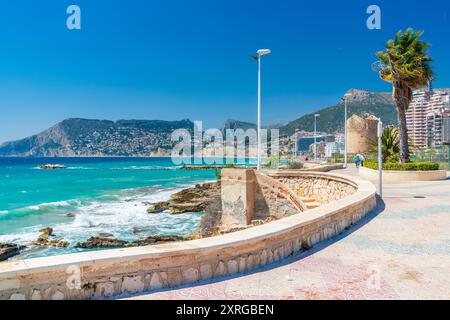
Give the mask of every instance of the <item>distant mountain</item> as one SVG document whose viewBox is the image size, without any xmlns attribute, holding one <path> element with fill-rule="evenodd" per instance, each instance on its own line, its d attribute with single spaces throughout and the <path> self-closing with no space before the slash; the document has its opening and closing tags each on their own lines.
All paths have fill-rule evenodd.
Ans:
<svg viewBox="0 0 450 320">
<path fill-rule="evenodd" d="M 348 116 L 355 114 L 362 116 L 366 114 L 371 114 L 381 118 L 386 125 L 397 125 L 397 115 L 396 108 L 393 102 L 391 93 L 379 92 L 372 92 L 361 90 L 352 89 L 347 92 L 351 95 L 348 98 Z M 321 132 L 334 133 L 343 132 L 344 124 L 344 106 L 342 101 L 334 106 L 329 107 L 301 117 L 291 122 L 284 126 L 280 127 L 280 135 L 292 135 L 296 129 L 313 132 L 314 128 L 314 114 L 321 114 L 317 121 L 317 130 Z"/>
<path fill-rule="evenodd" d="M 114 121 L 71 118 L 67 119 L 40 133 L 27 138 L 0 145 L 0 156 L 33 156 L 37 157 L 50 156 L 133 156 L 168 155 L 174 144 L 171 140 L 171 133 L 176 129 L 187 129 L 192 133 L 194 125 L 190 120 L 173 121 L 151 120 L 124 120 Z M 397 124 L 396 110 L 390 93 L 379 93 L 360 90 L 349 90 L 350 96 L 348 100 L 348 116 L 370 114 L 380 117 L 386 125 Z M 283 125 L 262 126 L 267 129 L 280 128 L 280 135 L 292 135 L 296 129 L 308 131 L 313 131 L 315 113 L 320 114 L 317 124 L 318 131 L 332 133 L 343 131 L 344 117 L 344 105 L 340 103 L 334 106 L 320 110 Z M 256 124 L 232 119 L 227 119 L 220 129 L 225 133 L 226 129 L 256 129 Z"/>
<path fill-rule="evenodd" d="M 193 124 L 190 120 L 172 121 L 150 120 L 123 120 L 115 121 L 82 119 L 72 118 L 63 121 L 43 132 L 21 140 L 0 144 L 0 156 L 118 156 L 129 156 L 157 154 L 169 149 L 173 146 L 170 138 L 173 130 L 182 128 L 193 131 Z"/>
<path fill-rule="evenodd" d="M 225 137 L 226 130 L 232 129 L 231 130 L 241 129 L 245 131 L 245 130 L 252 129 L 256 129 L 257 125 L 253 123 L 240 121 L 239 120 L 231 119 L 227 119 L 223 124 L 220 129 L 224 135 Z"/>
<path fill-rule="evenodd" d="M 235 130 L 238 129 L 243 129 L 244 131 L 248 129 L 257 129 L 257 124 L 248 122 L 241 121 L 233 119 L 227 119 L 223 124 L 220 129 L 225 135 L 227 129 Z M 273 129 L 277 129 L 285 125 L 287 123 L 273 123 L 275 124 L 267 125 L 262 125 L 262 128 L 268 130 Z"/>
</svg>

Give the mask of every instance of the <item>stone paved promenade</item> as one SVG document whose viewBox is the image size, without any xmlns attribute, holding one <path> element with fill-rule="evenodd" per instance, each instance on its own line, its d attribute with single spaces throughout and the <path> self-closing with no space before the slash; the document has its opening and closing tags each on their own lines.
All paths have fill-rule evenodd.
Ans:
<svg viewBox="0 0 450 320">
<path fill-rule="evenodd" d="M 298 299 L 450 299 L 450 180 L 437 182 L 418 182 L 384 185 L 384 201 L 378 201 L 377 210 L 341 236 L 316 246 L 311 250 L 253 272 L 188 286 L 131 297 L 131 299 Z M 355 175 L 357 170 L 352 168 L 347 170 L 337 170 L 336 173 Z"/>
</svg>

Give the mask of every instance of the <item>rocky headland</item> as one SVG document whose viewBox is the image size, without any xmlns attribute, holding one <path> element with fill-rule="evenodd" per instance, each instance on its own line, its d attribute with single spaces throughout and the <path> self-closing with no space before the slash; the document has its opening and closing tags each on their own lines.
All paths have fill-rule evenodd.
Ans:
<svg viewBox="0 0 450 320">
<path fill-rule="evenodd" d="M 194 187 L 182 190 L 172 195 L 170 200 L 151 204 L 147 211 L 151 214 L 154 214 L 164 212 L 169 212 L 173 214 L 177 214 L 191 212 L 203 212 L 204 214 L 201 219 L 199 229 L 188 238 L 199 238 L 206 237 L 218 234 L 220 222 L 222 216 L 221 193 L 221 186 L 220 181 L 210 183 L 198 184 Z"/>
<path fill-rule="evenodd" d="M 147 211 L 149 213 L 160 213 L 166 211 L 168 211 L 173 214 L 179 214 L 189 212 L 204 212 L 213 201 L 218 197 L 220 197 L 220 183 L 207 183 L 203 184 L 199 184 L 194 187 L 182 190 L 172 195 L 170 200 L 151 204 Z"/>
</svg>

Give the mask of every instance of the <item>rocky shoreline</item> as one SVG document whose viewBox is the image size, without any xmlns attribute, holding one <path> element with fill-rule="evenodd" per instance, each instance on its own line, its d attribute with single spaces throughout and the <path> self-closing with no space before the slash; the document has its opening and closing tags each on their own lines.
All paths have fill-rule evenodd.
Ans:
<svg viewBox="0 0 450 320">
<path fill-rule="evenodd" d="M 147 210 L 148 214 L 156 214 L 164 212 L 168 212 L 172 214 L 191 213 L 203 213 L 200 222 L 198 230 L 189 236 L 185 237 L 174 235 L 153 235 L 134 241 L 127 241 L 115 238 L 112 234 L 104 233 L 93 236 L 85 241 L 75 244 L 73 248 L 88 249 L 122 248 L 143 246 L 190 240 L 214 236 L 237 231 L 276 220 L 276 217 L 270 216 L 264 220 L 258 220 L 252 221 L 251 225 L 239 228 L 227 228 L 221 225 L 222 212 L 221 193 L 221 186 L 220 181 L 201 184 L 180 191 L 173 194 L 168 201 L 164 201 L 150 204 Z M 18 255 L 25 249 L 32 247 L 52 247 L 65 248 L 70 246 L 69 242 L 63 240 L 54 235 L 52 228 L 48 227 L 40 230 L 41 233 L 36 240 L 24 246 L 12 243 L 0 244 L 0 262 Z M 135 227 L 132 234 L 139 234 L 139 230 Z"/>
</svg>

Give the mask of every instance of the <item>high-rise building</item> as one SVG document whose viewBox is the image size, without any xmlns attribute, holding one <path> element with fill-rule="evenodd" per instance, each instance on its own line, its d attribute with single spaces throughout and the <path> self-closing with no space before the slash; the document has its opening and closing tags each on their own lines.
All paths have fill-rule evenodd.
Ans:
<svg viewBox="0 0 450 320">
<path fill-rule="evenodd" d="M 450 117 L 450 89 L 434 89 L 428 90 L 423 89 L 413 92 L 413 99 L 407 112 L 407 126 L 411 140 L 415 146 L 424 148 L 437 147 L 443 146 L 444 138 L 444 130 L 443 130 L 446 119 Z"/>
<path fill-rule="evenodd" d="M 413 99 L 406 114 L 407 125 L 409 136 L 415 146 L 421 147 L 425 147 L 427 144 L 427 122 L 426 118 L 427 114 L 430 92 L 425 90 L 418 90 L 413 93 Z"/>
</svg>

